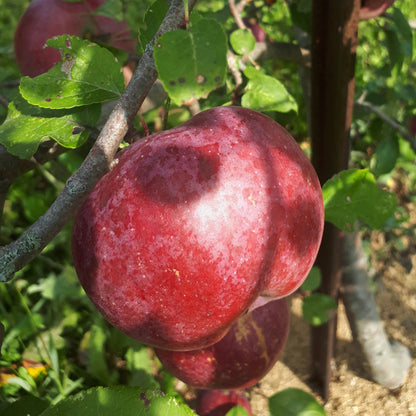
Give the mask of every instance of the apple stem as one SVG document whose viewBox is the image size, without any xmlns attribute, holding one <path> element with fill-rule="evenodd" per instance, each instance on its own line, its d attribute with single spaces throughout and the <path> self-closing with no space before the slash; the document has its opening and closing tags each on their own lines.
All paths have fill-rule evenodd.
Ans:
<svg viewBox="0 0 416 416">
<path fill-rule="evenodd" d="M 146 122 L 143 117 L 139 112 L 137 115 L 139 117 L 142 128 L 143 126 L 144 132 L 144 136 L 147 137 L 148 137 L 150 133 L 149 134 L 149 129 Z"/>
</svg>

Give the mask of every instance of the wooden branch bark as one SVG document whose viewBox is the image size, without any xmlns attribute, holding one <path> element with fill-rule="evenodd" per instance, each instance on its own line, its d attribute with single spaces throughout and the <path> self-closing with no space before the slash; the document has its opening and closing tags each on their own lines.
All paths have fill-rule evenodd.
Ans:
<svg viewBox="0 0 416 416">
<path fill-rule="evenodd" d="M 122 141 L 147 94 L 157 77 L 153 56 L 153 47 L 157 38 L 164 33 L 182 27 L 184 20 L 184 5 L 183 0 L 172 0 L 167 14 L 153 40 L 148 44 L 133 76 L 120 99 L 115 106 L 90 152 L 77 172 L 69 178 L 64 189 L 44 215 L 31 225 L 19 239 L 0 249 L 0 281 L 4 282 L 10 280 L 16 272 L 33 259 L 58 233 L 70 219 L 101 177 L 110 169 L 115 155 Z M 189 8 L 191 11 L 197 0 L 189 0 Z"/>
</svg>

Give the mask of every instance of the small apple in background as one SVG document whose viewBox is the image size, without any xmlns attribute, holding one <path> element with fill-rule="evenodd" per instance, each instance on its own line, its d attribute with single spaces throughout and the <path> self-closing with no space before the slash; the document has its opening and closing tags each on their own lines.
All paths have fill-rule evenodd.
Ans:
<svg viewBox="0 0 416 416">
<path fill-rule="evenodd" d="M 185 383 L 199 389 L 242 389 L 252 386 L 265 376 L 277 361 L 283 351 L 289 332 L 289 308 L 286 299 L 277 299 L 269 302 L 252 310 L 239 318 L 233 325 L 227 334 L 218 342 L 201 350 L 191 351 L 172 351 L 155 349 L 156 354 L 163 365 L 170 373 Z"/>
<path fill-rule="evenodd" d="M 385 12 L 388 8 L 392 6 L 395 0 L 361 0 L 360 16 L 360 20 L 368 20 L 379 16 Z"/>
<path fill-rule="evenodd" d="M 150 136 L 131 145 L 121 152 L 113 169 L 100 180 L 75 217 L 72 236 L 72 251 L 75 268 L 82 286 L 96 307 L 111 324 L 143 344 L 173 350 L 193 350 L 203 348 L 220 340 L 239 316 L 243 314 L 260 295 L 275 297 L 287 296 L 302 284 L 313 264 L 321 241 L 324 221 L 322 194 L 318 178 L 310 162 L 296 142 L 281 126 L 263 114 L 242 107 L 218 107 L 201 112 L 180 126 Z"/>
<path fill-rule="evenodd" d="M 246 18 L 248 17 L 242 19 L 247 28 L 250 29 L 253 35 L 256 40 L 256 42 L 263 42 L 265 41 L 267 36 L 266 33 L 256 20 L 255 18 Z"/>
<path fill-rule="evenodd" d="M 196 411 L 199 416 L 225 416 L 233 407 L 240 406 L 246 409 L 249 415 L 252 416 L 251 406 L 249 401 L 242 391 L 228 390 L 230 391 L 222 390 L 200 390 L 197 395 L 196 406 Z"/>
<path fill-rule="evenodd" d="M 60 53 L 56 50 L 45 45 L 46 41 L 52 37 L 65 34 L 78 36 L 105 43 L 133 54 L 135 53 L 135 42 L 126 21 L 119 22 L 108 17 L 92 14 L 96 9 L 103 4 L 106 0 L 90 0 L 70 2 L 59 0 L 33 0 L 20 19 L 15 32 L 14 41 L 15 57 L 18 65 L 23 75 L 34 77 L 48 71 L 61 59 Z"/>
<path fill-rule="evenodd" d="M 408 126 L 408 131 L 411 136 L 416 136 L 416 114 L 410 118 Z"/>
</svg>

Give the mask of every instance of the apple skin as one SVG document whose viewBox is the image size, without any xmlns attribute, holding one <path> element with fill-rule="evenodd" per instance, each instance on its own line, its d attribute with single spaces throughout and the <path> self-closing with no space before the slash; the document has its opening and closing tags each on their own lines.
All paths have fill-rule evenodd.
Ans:
<svg viewBox="0 0 416 416">
<path fill-rule="evenodd" d="M 242 389 L 252 386 L 265 376 L 277 361 L 283 351 L 289 332 L 289 307 L 286 299 L 277 299 L 255 309 L 241 316 L 233 325 L 227 334 L 218 342 L 203 349 L 192 351 L 172 351 L 155 349 L 156 354 L 164 367 L 174 376 L 189 385 L 199 389 Z"/>
<path fill-rule="evenodd" d="M 46 72 L 62 59 L 59 51 L 46 46 L 46 41 L 52 37 L 65 34 L 83 37 L 87 36 L 90 40 L 102 42 L 131 53 L 135 53 L 135 42 L 132 38 L 131 32 L 126 22 L 118 22 L 108 17 L 90 14 L 106 0 L 89 0 L 74 2 L 66 2 L 62 0 L 33 0 L 21 17 L 15 31 L 14 40 L 15 57 L 18 65 L 23 75 L 34 77 Z"/>
<path fill-rule="evenodd" d="M 368 20 L 379 16 L 385 12 L 388 8 L 392 6 L 395 0 L 361 0 L 360 16 L 360 20 Z"/>
<path fill-rule="evenodd" d="M 252 33 L 256 40 L 256 42 L 265 42 L 267 36 L 265 31 L 264 30 L 258 23 L 255 18 L 243 18 L 243 21 L 246 26 Z"/>
<path fill-rule="evenodd" d="M 324 214 L 321 188 L 313 167 L 294 139 L 275 121 L 255 111 L 238 107 L 217 107 L 202 112 L 178 127 L 152 135 L 131 145 L 121 152 L 113 169 L 100 180 L 75 217 L 72 235 L 72 249 L 74 264 L 80 281 L 90 299 L 109 322 L 126 334 L 144 344 L 174 350 L 194 350 L 213 344 L 222 338 L 237 318 L 244 313 L 260 294 L 272 297 L 283 297 L 294 291 L 302 284 L 314 262 L 322 237 Z"/>
<path fill-rule="evenodd" d="M 197 395 L 196 406 L 196 411 L 199 416 L 225 416 L 229 410 L 237 406 L 241 406 L 245 408 L 250 416 L 252 416 L 252 409 L 249 401 L 242 391 L 230 390 L 229 391 L 223 390 L 200 390 Z"/>
</svg>

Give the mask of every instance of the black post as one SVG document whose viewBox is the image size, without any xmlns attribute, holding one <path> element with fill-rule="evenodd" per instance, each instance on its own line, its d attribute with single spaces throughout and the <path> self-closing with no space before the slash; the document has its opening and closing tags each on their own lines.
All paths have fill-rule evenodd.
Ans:
<svg viewBox="0 0 416 416">
<path fill-rule="evenodd" d="M 354 86 L 355 60 L 359 18 L 360 0 L 313 0 L 311 53 L 312 52 L 311 82 L 311 117 L 312 161 L 322 184 L 335 174 L 348 167 L 349 151 L 349 131 L 352 117 Z M 336 332 L 336 315 L 326 324 L 312 329 L 312 377 L 320 386 L 324 400 L 329 399 L 329 384 L 331 377 L 331 362 L 333 358 Z M 317 266 L 321 268 L 322 280 L 321 292 L 338 299 L 341 280 L 341 231 L 326 223 L 322 244 L 317 260 Z"/>
</svg>

